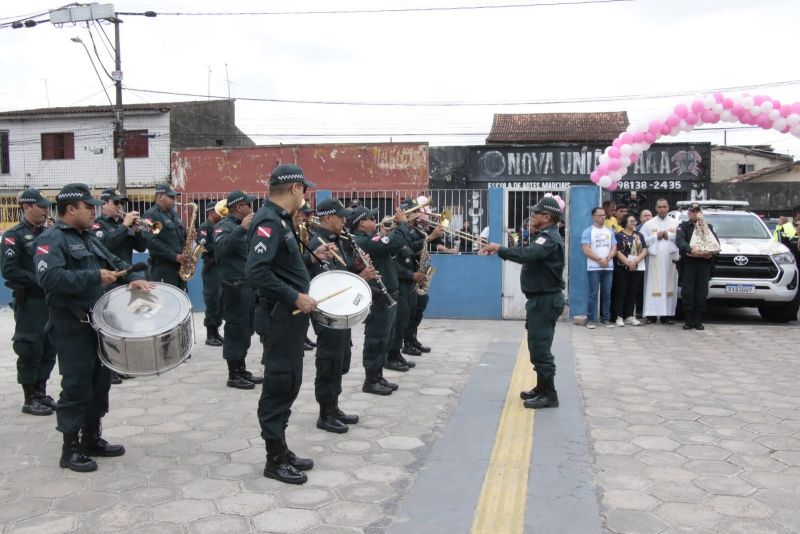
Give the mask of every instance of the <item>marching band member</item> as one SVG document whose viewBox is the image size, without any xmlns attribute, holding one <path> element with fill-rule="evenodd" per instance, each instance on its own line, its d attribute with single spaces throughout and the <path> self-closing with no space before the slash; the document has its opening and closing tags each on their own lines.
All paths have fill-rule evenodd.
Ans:
<svg viewBox="0 0 800 534">
<path fill-rule="evenodd" d="M 205 248 L 203 255 L 203 266 L 201 274 L 203 285 L 203 295 L 205 307 L 204 323 L 207 333 L 205 344 L 211 346 L 222 346 L 223 340 L 219 333 L 219 328 L 222 323 L 223 307 L 219 264 L 215 256 L 214 237 L 215 225 L 222 220 L 223 215 L 217 211 L 217 203 L 208 200 L 206 211 L 206 220 L 199 225 L 196 237 L 197 244 Z"/>
</svg>

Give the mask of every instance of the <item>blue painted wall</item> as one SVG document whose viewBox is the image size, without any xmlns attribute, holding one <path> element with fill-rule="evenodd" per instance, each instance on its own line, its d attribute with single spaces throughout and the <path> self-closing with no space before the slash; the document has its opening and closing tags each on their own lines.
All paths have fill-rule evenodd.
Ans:
<svg viewBox="0 0 800 534">
<path fill-rule="evenodd" d="M 601 205 L 600 187 L 593 186 L 574 186 L 570 188 L 570 204 L 567 209 L 567 214 L 569 221 L 568 226 L 570 230 L 570 249 L 568 286 L 569 304 L 569 317 L 573 318 L 577 315 L 585 315 L 588 301 L 588 280 L 586 268 L 586 258 L 582 252 L 581 241 L 581 233 L 591 225 L 591 209 Z"/>
</svg>

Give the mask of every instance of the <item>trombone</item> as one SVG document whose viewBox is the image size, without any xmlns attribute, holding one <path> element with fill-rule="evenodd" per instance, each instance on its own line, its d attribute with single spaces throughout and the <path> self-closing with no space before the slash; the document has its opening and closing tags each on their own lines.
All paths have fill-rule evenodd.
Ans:
<svg viewBox="0 0 800 534">
<path fill-rule="evenodd" d="M 431 203 L 431 199 L 425 196 L 424 201 L 418 203 L 412 207 L 405 210 L 403 210 L 406 215 L 408 223 L 416 219 L 422 215 L 422 213 L 414 213 Z M 380 221 L 380 226 L 389 231 L 394 230 L 397 226 L 394 215 L 387 215 Z"/>
<path fill-rule="evenodd" d="M 489 242 L 480 236 L 461 230 L 454 229 L 449 226 L 452 219 L 452 211 L 446 208 L 443 212 L 439 213 L 434 212 L 424 213 L 425 217 L 419 218 L 420 222 L 424 223 L 433 228 L 441 228 L 444 233 L 455 239 L 461 239 L 481 245 L 485 245 Z"/>
</svg>

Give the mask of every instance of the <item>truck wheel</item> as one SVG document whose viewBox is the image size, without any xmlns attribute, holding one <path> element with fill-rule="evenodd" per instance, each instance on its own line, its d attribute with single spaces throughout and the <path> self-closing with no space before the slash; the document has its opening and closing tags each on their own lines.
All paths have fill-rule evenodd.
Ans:
<svg viewBox="0 0 800 534">
<path fill-rule="evenodd" d="M 758 307 L 758 311 L 763 319 L 769 322 L 784 323 L 795 320 L 797 320 L 798 310 L 800 303 L 800 299 L 796 296 L 793 301 L 783 306 L 766 306 Z"/>
</svg>

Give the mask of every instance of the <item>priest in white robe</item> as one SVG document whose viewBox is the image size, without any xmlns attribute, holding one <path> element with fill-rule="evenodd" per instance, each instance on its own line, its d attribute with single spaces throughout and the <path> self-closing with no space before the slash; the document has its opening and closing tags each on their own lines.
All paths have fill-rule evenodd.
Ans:
<svg viewBox="0 0 800 534">
<path fill-rule="evenodd" d="M 640 231 L 647 243 L 648 252 L 644 286 L 644 306 L 643 313 L 648 319 L 647 323 L 653 323 L 657 317 L 661 318 L 662 323 L 672 324 L 672 318 L 675 314 L 678 295 L 678 273 L 674 261 L 678 259 L 679 252 L 675 242 L 678 221 L 668 215 L 669 206 L 666 200 L 660 198 L 656 204 L 657 215 L 642 226 Z"/>
</svg>

